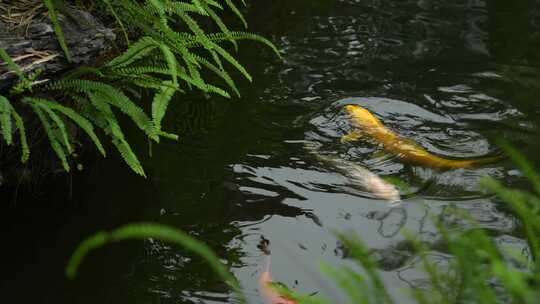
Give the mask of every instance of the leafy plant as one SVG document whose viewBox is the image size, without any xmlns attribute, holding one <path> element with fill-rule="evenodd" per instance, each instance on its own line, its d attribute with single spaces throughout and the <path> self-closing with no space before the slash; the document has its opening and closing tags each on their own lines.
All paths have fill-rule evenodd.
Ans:
<svg viewBox="0 0 540 304">
<path fill-rule="evenodd" d="M 113 230 L 109 232 L 99 232 L 87 238 L 80 243 L 73 253 L 66 267 L 66 276 L 71 279 L 75 278 L 80 265 L 89 252 L 99 248 L 108 243 L 136 239 L 145 239 L 152 238 L 172 243 L 182 247 L 194 253 L 203 258 L 216 273 L 222 279 L 235 291 L 241 303 L 245 302 L 244 298 L 241 293 L 239 284 L 235 277 L 231 274 L 209 247 L 202 242 L 191 237 L 181 230 L 157 224 L 147 223 L 139 223 L 124 226 Z"/>
<path fill-rule="evenodd" d="M 123 112 L 151 140 L 159 142 L 161 138 L 178 139 L 178 135 L 164 132 L 162 122 L 175 95 L 190 89 L 197 89 L 206 93 L 230 98 L 229 90 L 240 96 L 235 83 L 225 67 L 227 62 L 248 80 L 253 80 L 248 72 L 222 44 L 229 41 L 236 49 L 238 40 L 253 40 L 265 44 L 279 54 L 271 42 L 253 33 L 231 31 L 217 14 L 226 8 L 231 9 L 245 24 L 245 20 L 236 5 L 229 0 L 221 4 L 212 0 L 193 0 L 189 2 L 165 0 L 150 0 L 146 1 L 124 0 L 115 1 L 95 0 L 105 6 L 123 32 L 127 44 L 125 51 L 101 66 L 95 67 L 80 67 L 68 73 L 58 80 L 43 84 L 35 79 L 37 75 L 25 76 L 4 50 L 0 50 L 0 55 L 10 69 L 19 76 L 19 83 L 12 89 L 11 94 L 2 98 L 2 133 L 7 144 L 12 144 L 11 123 L 6 117 L 12 115 L 20 134 L 24 161 L 28 159 L 29 151 L 23 121 L 14 109 L 27 105 L 42 123 L 51 145 L 66 171 L 70 169 L 69 157 L 73 152 L 73 132 L 69 132 L 71 124 L 83 130 L 105 157 L 105 151 L 94 129 L 100 129 L 107 135 L 122 157 L 135 173 L 145 176 L 143 168 L 127 140 L 115 112 Z M 56 10 L 62 1 L 44 0 L 60 44 L 69 60 L 69 52 L 57 18 Z M 229 88 L 225 89 L 205 80 L 204 74 L 205 70 L 217 75 Z M 215 33 L 207 33 L 197 20 L 206 18 L 214 22 L 220 31 Z M 139 101 L 143 91 L 152 96 L 150 106 L 141 105 Z M 135 36 L 136 41 L 131 44 L 129 36 Z M 148 115 L 145 109 L 150 109 Z"/>
</svg>

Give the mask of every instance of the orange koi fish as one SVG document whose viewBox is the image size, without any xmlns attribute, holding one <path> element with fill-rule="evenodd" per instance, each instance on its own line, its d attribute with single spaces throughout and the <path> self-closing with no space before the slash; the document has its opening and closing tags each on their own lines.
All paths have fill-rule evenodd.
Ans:
<svg viewBox="0 0 540 304">
<path fill-rule="evenodd" d="M 351 123 L 356 129 L 341 138 L 342 142 L 354 141 L 365 136 L 381 144 L 384 150 L 397 156 L 404 161 L 412 164 L 421 165 L 437 169 L 447 169 L 468 168 L 494 162 L 502 158 L 499 156 L 489 157 L 478 159 L 464 159 L 458 160 L 448 159 L 432 154 L 420 145 L 409 140 L 400 138 L 397 134 L 383 125 L 381 121 L 365 108 L 357 105 L 346 105 L 344 108 L 348 115 Z"/>
<path fill-rule="evenodd" d="M 272 285 L 273 283 L 271 276 L 270 270 L 271 264 L 271 259 L 269 247 L 269 241 L 263 238 L 259 247 L 265 254 L 265 263 L 264 268 L 260 276 L 258 281 L 259 285 L 259 292 L 265 304 L 298 304 L 298 302 L 282 295 L 278 293 Z"/>
</svg>

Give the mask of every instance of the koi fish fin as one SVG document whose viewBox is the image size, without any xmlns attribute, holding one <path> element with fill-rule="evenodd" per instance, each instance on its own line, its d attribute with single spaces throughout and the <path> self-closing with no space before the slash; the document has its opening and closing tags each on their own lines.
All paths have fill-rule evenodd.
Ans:
<svg viewBox="0 0 540 304">
<path fill-rule="evenodd" d="M 344 143 L 352 141 L 356 141 L 362 137 L 362 135 L 360 132 L 356 131 L 353 131 L 341 137 L 340 141 L 342 142 L 340 143 Z"/>
<path fill-rule="evenodd" d="M 388 159 L 392 157 L 392 154 L 389 153 L 383 150 L 378 150 L 378 151 L 371 153 L 369 157 L 370 160 L 375 159 Z"/>
<path fill-rule="evenodd" d="M 416 153 L 429 153 L 425 148 L 416 142 L 410 139 L 406 138 L 400 138 L 399 141 L 402 148 L 410 151 L 414 151 Z"/>
</svg>

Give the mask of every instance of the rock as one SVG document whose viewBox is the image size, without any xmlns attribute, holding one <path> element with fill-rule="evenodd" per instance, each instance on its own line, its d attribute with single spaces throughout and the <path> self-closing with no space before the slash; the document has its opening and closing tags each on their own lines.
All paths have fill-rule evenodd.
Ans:
<svg viewBox="0 0 540 304">
<path fill-rule="evenodd" d="M 43 76 L 47 76 L 74 66 L 86 64 L 110 49 L 112 44 L 116 37 L 112 29 L 106 27 L 88 12 L 70 8 L 70 18 L 59 14 L 59 22 L 63 31 L 73 62 L 68 63 L 58 42 L 52 24 L 47 16 L 39 16 L 21 31 L 14 30 L 5 23 L 0 21 L 0 47 L 4 48 L 26 74 L 30 73 L 39 68 L 44 71 Z M 16 79 L 16 75 L 7 69 L 3 63 L 0 67 L 0 90 L 8 89 Z"/>
</svg>

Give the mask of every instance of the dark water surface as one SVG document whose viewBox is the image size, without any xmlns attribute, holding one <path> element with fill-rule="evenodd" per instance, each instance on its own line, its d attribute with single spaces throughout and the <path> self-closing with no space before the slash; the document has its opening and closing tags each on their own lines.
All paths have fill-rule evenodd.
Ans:
<svg viewBox="0 0 540 304">
<path fill-rule="evenodd" d="M 231 102 L 194 96 L 181 96 L 168 115 L 169 131 L 183 135 L 180 143 L 168 142 L 153 147 L 153 157 L 144 159 L 147 181 L 135 176 L 116 158 L 89 164 L 70 181 L 58 180 L 58 189 L 43 189 L 42 193 L 21 196 L 15 205 L 3 211 L 4 261 L 1 292 L 14 303 L 203 303 L 234 302 L 226 288 L 202 261 L 173 246 L 151 240 L 111 245 L 92 254 L 85 262 L 76 281 L 68 283 L 62 273 L 65 262 L 77 242 L 93 232 L 133 221 L 152 221 L 180 227 L 212 246 L 239 278 L 251 303 L 259 303 L 256 280 L 264 257 L 256 247 L 261 235 L 272 242 L 274 279 L 303 292 L 334 296 L 318 274 L 317 265 L 322 260 L 334 265 L 345 263 L 346 253 L 331 232 L 336 230 L 357 232 L 370 248 L 380 251 L 382 275 L 392 295 L 402 303 L 408 303 L 405 288 L 425 284 L 413 254 L 406 248 L 400 228 L 419 233 L 432 248 L 432 258 L 444 264 L 450 257 L 436 246 L 438 237 L 428 217 L 435 216 L 451 225 L 466 226 L 448 211 L 451 206 L 469 212 L 500 243 L 527 250 L 516 229 L 516 222 L 498 201 L 478 188 L 478 180 L 487 175 L 513 186 L 525 186 L 525 178 L 506 160 L 483 167 L 442 172 L 401 163 L 395 158 L 380 154 L 377 146 L 364 141 L 341 145 L 339 138 L 351 129 L 340 107 L 348 102 L 369 108 L 393 131 L 418 143 L 430 151 L 448 157 L 475 157 L 497 152 L 493 139 L 502 136 L 517 145 L 535 164 L 539 164 L 540 82 L 540 38 L 538 1 L 398 1 L 384 0 L 254 1 L 247 12 L 251 30 L 272 38 L 283 53 L 283 61 L 258 46 L 244 47 L 239 56 L 253 74 L 254 84 L 241 83 L 242 98 Z M 318 161 L 302 147 L 305 140 L 321 143 L 321 151 L 362 165 L 381 176 L 398 178 L 409 184 L 415 194 L 406 198 L 398 209 L 349 184 L 343 175 Z M 133 138 L 143 155 L 147 149 L 145 140 Z M 73 186 L 71 200 L 64 189 Z"/>
</svg>

